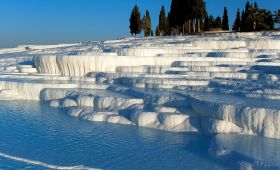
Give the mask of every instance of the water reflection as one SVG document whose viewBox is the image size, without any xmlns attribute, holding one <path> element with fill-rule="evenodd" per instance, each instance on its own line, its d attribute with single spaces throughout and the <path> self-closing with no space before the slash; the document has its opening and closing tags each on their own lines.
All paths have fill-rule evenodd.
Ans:
<svg viewBox="0 0 280 170">
<path fill-rule="evenodd" d="M 234 134 L 228 135 L 217 135 L 212 139 L 210 147 L 210 152 L 220 159 L 223 160 L 229 160 L 239 162 L 245 161 L 251 164 L 254 169 L 280 169 L 280 140 L 276 139 L 272 139 L 264 138 L 256 136 L 250 136 Z"/>
<path fill-rule="evenodd" d="M 196 134 L 176 133 L 165 132 L 157 130 L 131 126 L 92 122 L 81 120 L 71 117 L 59 110 L 50 108 L 46 105 L 37 102 L 17 101 L 18 102 L 0 101 L 0 151 L 12 155 L 28 159 L 42 161 L 50 164 L 64 166 L 83 165 L 88 167 L 92 167 L 106 169 L 205 169 L 235 169 L 239 166 L 238 162 L 230 165 L 219 159 L 215 159 L 208 154 L 209 147 L 215 146 L 232 149 L 239 148 L 243 153 L 254 157 L 254 158 L 275 166 L 273 167 L 279 167 L 279 160 L 272 155 L 279 156 L 279 141 L 275 140 L 274 142 L 261 138 L 259 141 L 252 137 L 238 138 L 232 135 L 217 135 L 211 142 L 211 138 Z M 4 159 L 0 157 L 0 165 L 3 166 L 17 169 L 23 166 L 30 167 L 37 170 L 36 166 L 18 164 L 11 160 Z M 0 169 L 6 169 L 1 166 Z"/>
</svg>

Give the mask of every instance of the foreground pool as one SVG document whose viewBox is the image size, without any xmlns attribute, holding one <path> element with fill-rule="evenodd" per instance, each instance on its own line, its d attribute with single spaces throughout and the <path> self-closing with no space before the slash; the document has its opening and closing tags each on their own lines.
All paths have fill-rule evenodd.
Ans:
<svg viewBox="0 0 280 170">
<path fill-rule="evenodd" d="M 56 109 L 52 109 L 45 105 L 38 102 L 18 101 L 0 101 L 0 169 L 45 169 L 54 168 L 69 169 L 73 168 L 80 169 L 84 167 L 102 169 L 208 169 L 234 169 L 241 167 L 234 162 L 224 161 L 213 156 L 213 149 L 208 148 L 213 145 L 213 138 L 193 134 L 177 133 L 171 133 L 155 130 L 130 126 L 101 123 L 89 122 L 73 118 Z M 278 168 L 279 161 L 276 157 L 272 166 L 260 166 L 260 168 L 266 167 L 276 169 Z M 214 140 L 222 144 L 223 135 Z M 274 146 L 280 146 L 280 141 L 274 140 Z M 277 156 L 277 151 L 280 147 L 275 147 Z M 228 136 L 224 138 L 228 142 Z M 243 162 L 238 159 L 236 162 Z M 264 152 L 267 149 L 262 148 Z M 247 149 L 246 153 L 251 151 Z"/>
</svg>

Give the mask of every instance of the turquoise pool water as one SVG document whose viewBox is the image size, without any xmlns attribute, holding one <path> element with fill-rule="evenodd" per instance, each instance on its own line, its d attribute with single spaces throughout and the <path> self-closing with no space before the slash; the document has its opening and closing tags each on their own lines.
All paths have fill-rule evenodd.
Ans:
<svg viewBox="0 0 280 170">
<path fill-rule="evenodd" d="M 176 133 L 172 133 L 133 126 L 129 126 L 101 123 L 83 121 L 69 116 L 58 110 L 50 108 L 46 105 L 39 102 L 17 101 L 0 101 L 0 169 L 48 169 L 55 166 L 63 168 L 72 168 L 75 166 L 81 165 L 85 167 L 103 169 L 118 169 L 122 170 L 129 169 L 203 169 L 207 170 L 224 169 L 237 169 L 234 162 L 230 163 L 213 158 L 209 153 L 209 148 L 212 138 L 196 134 Z"/>
</svg>

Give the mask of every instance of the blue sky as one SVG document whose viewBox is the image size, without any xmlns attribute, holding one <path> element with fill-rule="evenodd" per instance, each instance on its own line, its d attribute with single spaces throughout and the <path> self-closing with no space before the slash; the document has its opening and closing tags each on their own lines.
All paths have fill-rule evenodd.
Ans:
<svg viewBox="0 0 280 170">
<path fill-rule="evenodd" d="M 0 48 L 15 46 L 21 44 L 42 44 L 65 43 L 93 40 L 101 40 L 112 39 L 129 36 L 129 17 L 134 4 L 138 4 L 138 5 L 143 15 L 147 8 L 151 14 L 153 28 L 158 22 L 158 16 L 161 5 L 165 6 L 168 12 L 170 8 L 171 0 L 0 0 Z M 209 13 L 215 16 L 223 14 L 223 7 L 227 6 L 229 11 L 230 25 L 232 24 L 237 8 L 243 8 L 247 0 L 206 0 L 208 13 Z M 280 8 L 280 0 L 257 0 L 259 6 L 274 11 Z"/>
</svg>

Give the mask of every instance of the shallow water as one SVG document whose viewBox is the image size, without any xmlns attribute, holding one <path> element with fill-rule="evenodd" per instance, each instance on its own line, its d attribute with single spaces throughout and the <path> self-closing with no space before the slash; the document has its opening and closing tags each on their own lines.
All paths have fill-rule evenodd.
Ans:
<svg viewBox="0 0 280 170">
<path fill-rule="evenodd" d="M 208 152 L 210 144 L 211 138 L 195 134 L 177 133 L 172 133 L 133 126 L 118 125 L 83 121 L 69 116 L 58 110 L 49 108 L 48 106 L 38 102 L 18 101 L 0 101 L 0 169 L 48 169 L 49 165 L 58 166 L 66 166 L 68 167 L 82 165 L 87 167 L 105 169 L 195 169 L 234 169 L 231 164 L 213 159 Z M 40 161 L 40 163 L 34 165 L 34 161 Z"/>
</svg>

